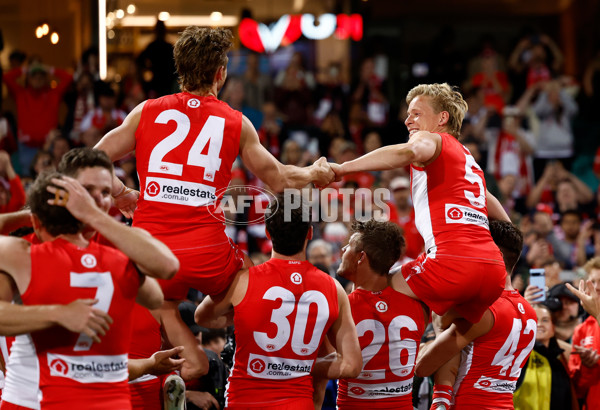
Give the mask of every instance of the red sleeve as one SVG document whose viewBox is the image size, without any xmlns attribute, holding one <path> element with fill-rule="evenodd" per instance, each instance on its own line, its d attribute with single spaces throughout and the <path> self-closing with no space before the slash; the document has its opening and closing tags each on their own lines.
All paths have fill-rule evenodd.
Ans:
<svg viewBox="0 0 600 410">
<path fill-rule="evenodd" d="M 600 147 L 599 147 L 595 154 L 593 168 L 594 173 L 599 174 L 600 174 Z"/>
<path fill-rule="evenodd" d="M 17 67 L 4 73 L 3 79 L 10 93 L 15 96 L 24 88 L 18 84 L 17 79 L 22 75 L 23 71 L 21 67 Z"/>
<path fill-rule="evenodd" d="M 11 197 L 8 203 L 2 208 L 0 212 L 4 213 L 7 212 L 14 212 L 20 210 L 24 206 L 26 201 L 26 197 L 24 189 L 20 179 L 18 175 L 10 181 L 9 180 Z"/>
<path fill-rule="evenodd" d="M 56 92 L 60 94 L 64 94 L 71 83 L 73 79 L 73 76 L 65 70 L 58 68 L 54 68 L 54 76 L 60 80 L 56 88 Z"/>
</svg>

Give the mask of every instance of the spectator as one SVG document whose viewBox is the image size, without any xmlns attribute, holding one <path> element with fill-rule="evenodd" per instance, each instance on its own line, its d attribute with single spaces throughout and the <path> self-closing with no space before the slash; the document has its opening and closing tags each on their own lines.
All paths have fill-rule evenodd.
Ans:
<svg viewBox="0 0 600 410">
<path fill-rule="evenodd" d="M 344 115 L 348 113 L 348 106 L 349 86 L 342 81 L 341 70 L 341 64 L 334 62 L 330 62 L 325 71 L 322 82 L 321 80 L 317 86 L 316 93 L 316 107 L 314 116 L 318 123 L 321 123 L 328 114 L 332 111 Z"/>
<path fill-rule="evenodd" d="M 275 104 L 271 101 L 266 101 L 262 107 L 263 119 L 260 127 L 257 131 L 261 144 L 275 157 L 279 159 L 280 153 L 281 142 L 288 138 L 287 137 L 283 122 Z"/>
<path fill-rule="evenodd" d="M 35 155 L 32 162 L 30 167 L 29 174 L 34 181 L 36 177 L 45 171 L 54 170 L 53 158 L 50 152 L 42 150 L 39 150 Z"/>
<path fill-rule="evenodd" d="M 561 341 L 556 340 L 551 310 L 544 304 L 537 304 L 533 306 L 536 312 L 538 322 L 535 346 L 521 373 L 513 399 L 516 410 L 542 409 L 557 410 L 575 410 L 579 408 L 571 379 L 567 370 L 567 359 L 564 353 L 567 346 Z"/>
<path fill-rule="evenodd" d="M 575 385 L 577 394 L 580 399 L 584 400 L 586 407 L 588 410 L 600 408 L 600 366 L 599 362 L 600 340 L 600 326 L 596 317 L 590 315 L 583 323 L 575 328 L 573 339 L 573 350 L 569 360 L 569 368 L 571 376 Z M 600 295 L 600 258 L 596 257 L 587 262 L 584 268 L 587 274 L 588 290 Z M 580 292 L 584 287 L 580 285 Z"/>
<path fill-rule="evenodd" d="M 574 209 L 572 210 L 568 210 L 562 213 L 559 223 L 559 227 L 558 238 L 570 245 L 571 251 L 568 260 L 564 267 L 567 269 L 572 269 L 579 266 L 583 266 L 587 260 L 588 255 L 593 255 L 593 246 L 586 241 L 587 230 L 582 229 L 582 217 L 581 213 Z"/>
<path fill-rule="evenodd" d="M 19 67 L 12 69 L 4 74 L 4 81 L 10 93 L 16 101 L 18 118 L 17 125 L 18 130 L 19 158 L 22 175 L 29 175 L 30 166 L 36 153 L 45 143 L 48 133 L 52 130 L 58 128 L 58 116 L 60 103 L 72 80 L 72 76 L 64 70 L 45 66 L 38 62 L 34 62 L 26 69 Z M 27 85 L 23 86 L 17 81 L 22 74 L 27 74 Z M 51 74 L 59 80 L 58 84 L 55 88 L 50 87 L 50 78 Z"/>
<path fill-rule="evenodd" d="M 256 129 L 259 129 L 263 120 L 263 115 L 260 110 L 246 105 L 245 92 L 244 84 L 242 79 L 233 77 L 229 79 L 224 87 L 221 97 L 223 101 L 227 102 L 230 106 L 232 108 L 241 112 L 250 120 Z"/>
<path fill-rule="evenodd" d="M 579 298 L 567 288 L 566 283 L 561 283 L 550 288 L 548 295 L 549 299 L 555 298 L 560 301 L 560 305 L 557 306 L 553 313 L 553 321 L 555 328 L 555 334 L 558 339 L 567 342 L 571 342 L 575 327 L 579 325 L 581 321 L 579 314 Z"/>
<path fill-rule="evenodd" d="M 266 102 L 272 99 L 273 87 L 271 77 L 267 74 L 261 72 L 260 67 L 260 54 L 252 52 L 247 55 L 247 67 L 242 79 L 244 90 L 244 105 L 256 110 L 260 110 Z"/>
<path fill-rule="evenodd" d="M 116 93 L 108 83 L 102 82 L 98 82 L 95 91 L 98 107 L 92 111 L 88 112 L 82 120 L 80 127 L 81 132 L 85 133 L 92 128 L 98 130 L 101 134 L 105 134 L 114 128 L 122 124 L 127 114 L 116 107 Z"/>
<path fill-rule="evenodd" d="M 477 87 L 482 89 L 484 94 L 484 104 L 488 110 L 494 111 L 500 115 L 509 96 L 510 86 L 506 73 L 500 70 L 498 65 L 498 53 L 492 48 L 488 46 L 483 49 L 480 56 L 481 71 L 473 75 L 470 82 L 473 87 Z"/>
<path fill-rule="evenodd" d="M 26 198 L 23 186 L 19 177 L 15 172 L 12 166 L 9 155 L 4 151 L 0 151 L 0 213 L 14 212 L 22 208 L 25 204 Z"/>
<path fill-rule="evenodd" d="M 65 101 L 68 108 L 67 117 L 63 129 L 64 133 L 69 136 L 71 140 L 78 142 L 80 139 L 81 128 L 80 128 L 82 120 L 89 112 L 93 111 L 96 105 L 94 93 L 94 77 L 89 71 L 82 71 L 79 75 L 75 83 L 75 90 L 65 95 Z"/>
<path fill-rule="evenodd" d="M 288 67 L 277 74 L 274 83 L 275 87 L 274 94 L 274 101 L 286 118 L 286 125 L 292 128 L 304 129 L 309 122 L 310 117 L 309 113 L 312 109 L 311 104 L 312 98 L 311 91 L 315 88 L 316 84 L 313 74 L 304 65 L 301 53 L 295 52 L 290 60 Z"/>
<path fill-rule="evenodd" d="M 571 127 L 571 121 L 579 109 L 577 104 L 564 88 L 560 81 L 554 80 L 546 83 L 532 107 L 540 122 L 540 126 L 535 147 L 534 170 L 537 178 L 541 174 L 547 160 L 560 159 L 565 167 L 569 169 L 572 159 L 574 138 Z"/>
<path fill-rule="evenodd" d="M 145 81 L 143 85 L 146 95 L 150 98 L 157 98 L 172 93 L 176 86 L 175 64 L 173 54 L 173 45 L 166 41 L 166 27 L 163 21 L 157 20 L 154 30 L 155 38 L 138 56 L 137 61 Z"/>
<path fill-rule="evenodd" d="M 365 113 L 370 124 L 376 126 L 381 126 L 386 123 L 389 108 L 387 99 L 383 92 L 383 79 L 376 73 L 375 66 L 375 60 L 372 58 L 367 58 L 361 63 L 359 82 L 354 88 L 352 95 L 352 102 L 360 104 L 361 111 Z"/>
<path fill-rule="evenodd" d="M 406 247 L 404 255 L 412 259 L 416 259 L 423 250 L 424 244 L 423 240 L 416 227 L 415 220 L 415 212 L 410 197 L 410 181 L 408 177 L 404 176 L 395 177 L 390 183 L 389 188 L 392 194 L 392 198 L 393 202 L 390 207 L 390 221 L 396 223 L 403 229 L 403 233 L 406 243 Z"/>
<path fill-rule="evenodd" d="M 348 284 L 348 280 L 338 275 L 336 266 L 334 266 L 333 249 L 332 244 L 322 239 L 315 239 L 308 244 L 307 251 L 307 255 L 308 261 L 339 281 L 345 289 Z"/>
</svg>

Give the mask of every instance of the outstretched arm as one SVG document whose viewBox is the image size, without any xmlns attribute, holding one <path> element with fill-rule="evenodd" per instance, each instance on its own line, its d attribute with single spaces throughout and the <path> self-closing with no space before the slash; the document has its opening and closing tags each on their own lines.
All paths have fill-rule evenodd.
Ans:
<svg viewBox="0 0 600 410">
<path fill-rule="evenodd" d="M 504 221 L 511 222 L 511 221 L 508 215 L 497 198 L 495 198 L 486 188 L 486 196 L 488 215 L 491 219 Z"/>
<path fill-rule="evenodd" d="M 363 156 L 354 160 L 346 162 L 338 166 L 333 166 L 337 179 L 354 172 L 387 170 L 406 166 L 412 163 L 426 163 L 434 159 L 439 145 L 441 142 L 441 138 L 438 134 L 420 131 L 414 134 L 407 143 L 400 144 L 382 147 Z"/>
<path fill-rule="evenodd" d="M 181 354 L 184 349 L 182 345 L 168 350 L 156 351 L 151 357 L 144 359 L 129 359 L 128 362 L 129 380 L 134 380 L 146 374 L 155 375 L 160 375 L 167 374 L 180 369 L 185 361 L 185 359 L 176 359 L 175 357 Z"/>
</svg>

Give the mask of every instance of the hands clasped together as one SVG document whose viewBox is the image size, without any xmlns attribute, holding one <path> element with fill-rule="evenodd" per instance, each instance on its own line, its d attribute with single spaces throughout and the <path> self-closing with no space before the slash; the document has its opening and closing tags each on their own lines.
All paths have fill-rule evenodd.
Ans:
<svg viewBox="0 0 600 410">
<path fill-rule="evenodd" d="M 324 188 L 333 182 L 337 182 L 341 180 L 342 176 L 342 170 L 340 165 L 335 163 L 329 163 L 325 157 L 322 157 L 313 163 L 312 167 L 316 172 L 312 182 L 318 188 Z"/>
</svg>

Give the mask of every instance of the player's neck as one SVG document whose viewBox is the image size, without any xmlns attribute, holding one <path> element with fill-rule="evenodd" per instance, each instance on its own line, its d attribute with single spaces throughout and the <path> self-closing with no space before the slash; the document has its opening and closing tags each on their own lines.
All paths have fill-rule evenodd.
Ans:
<svg viewBox="0 0 600 410">
<path fill-rule="evenodd" d="M 211 88 L 201 90 L 193 91 L 187 91 L 191 94 L 202 97 L 207 97 L 211 96 L 217 98 L 218 92 L 218 88 L 216 84 L 213 84 Z"/>
<path fill-rule="evenodd" d="M 380 275 L 375 272 L 369 270 L 366 272 L 357 272 L 355 285 L 357 289 L 362 289 L 367 291 L 376 292 L 381 291 L 388 286 L 388 276 Z"/>
<path fill-rule="evenodd" d="M 305 250 L 302 251 L 296 254 L 291 256 L 287 256 L 279 253 L 273 250 L 272 251 L 271 258 L 273 259 L 277 259 L 295 261 L 306 261 L 306 254 Z"/>
<path fill-rule="evenodd" d="M 81 233 L 71 234 L 63 234 L 58 236 L 57 238 L 61 238 L 68 242 L 69 242 L 77 246 L 82 248 L 86 248 L 89 244 L 88 240 L 84 238 L 83 234 L 80 232 Z"/>
</svg>

